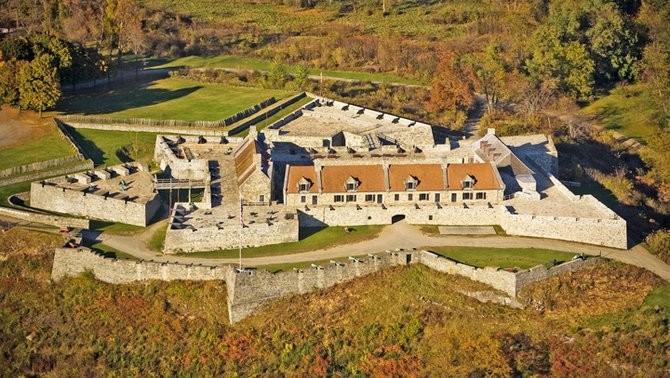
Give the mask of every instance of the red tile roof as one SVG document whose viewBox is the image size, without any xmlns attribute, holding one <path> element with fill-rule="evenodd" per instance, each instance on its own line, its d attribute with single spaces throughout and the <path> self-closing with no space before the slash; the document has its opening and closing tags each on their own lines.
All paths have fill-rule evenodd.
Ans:
<svg viewBox="0 0 670 378">
<path fill-rule="evenodd" d="M 448 190 L 462 190 L 462 181 L 465 176 L 468 175 L 474 178 L 475 182 L 473 188 L 475 190 L 489 190 L 500 189 L 502 188 L 501 184 L 498 180 L 491 164 L 489 163 L 466 163 L 462 164 L 450 164 L 447 169 L 448 183 Z"/>
<path fill-rule="evenodd" d="M 444 180 L 442 168 L 440 164 L 418 164 L 398 165 L 392 164 L 389 168 L 390 191 L 405 191 L 405 181 L 410 175 L 419 181 L 415 191 L 437 191 L 444 190 Z"/>
<path fill-rule="evenodd" d="M 359 183 L 357 192 L 382 192 L 386 190 L 385 185 L 384 173 L 381 165 L 344 165 L 340 166 L 324 166 L 321 171 L 322 191 L 325 193 L 337 193 L 346 192 L 345 185 L 346 181 L 351 177 L 357 179 Z"/>
<path fill-rule="evenodd" d="M 318 193 L 318 186 L 315 169 L 313 165 L 308 166 L 288 166 L 288 172 L 287 189 L 286 187 L 288 193 L 299 193 L 298 188 L 298 184 L 303 177 L 312 183 L 308 191 L 310 193 Z"/>
</svg>

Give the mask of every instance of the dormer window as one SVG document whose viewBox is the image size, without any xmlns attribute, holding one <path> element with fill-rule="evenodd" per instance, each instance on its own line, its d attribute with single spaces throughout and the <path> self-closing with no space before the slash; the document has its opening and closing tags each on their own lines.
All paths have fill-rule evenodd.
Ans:
<svg viewBox="0 0 670 378">
<path fill-rule="evenodd" d="M 298 183 L 298 191 L 301 192 L 308 192 L 311 187 L 312 183 L 307 179 L 304 176 Z"/>
<path fill-rule="evenodd" d="M 463 190 L 464 189 L 473 189 L 475 181 L 473 177 L 469 175 L 466 175 L 461 181 Z"/>
<path fill-rule="evenodd" d="M 405 180 L 405 190 L 416 190 L 418 184 L 418 180 L 417 178 L 412 176 L 408 176 Z"/>
<path fill-rule="evenodd" d="M 359 182 L 356 178 L 352 177 L 349 177 L 345 183 L 345 188 L 347 192 L 357 191 L 355 190 L 357 190 L 359 186 Z"/>
</svg>

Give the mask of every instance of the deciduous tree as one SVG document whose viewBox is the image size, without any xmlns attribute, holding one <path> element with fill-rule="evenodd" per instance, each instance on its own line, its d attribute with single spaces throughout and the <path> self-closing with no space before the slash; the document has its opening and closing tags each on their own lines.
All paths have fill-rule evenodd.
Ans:
<svg viewBox="0 0 670 378">
<path fill-rule="evenodd" d="M 19 96 L 19 103 L 21 107 L 38 111 L 41 117 L 43 111 L 52 107 L 56 104 L 61 95 L 59 80 L 57 70 L 53 63 L 54 58 L 48 54 L 43 54 L 38 56 L 31 62 L 21 67 L 18 78 Z"/>
</svg>

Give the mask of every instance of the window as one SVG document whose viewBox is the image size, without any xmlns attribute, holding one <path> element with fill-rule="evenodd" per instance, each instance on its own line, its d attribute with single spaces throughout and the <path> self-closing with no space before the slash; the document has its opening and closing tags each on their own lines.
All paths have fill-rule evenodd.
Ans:
<svg viewBox="0 0 670 378">
<path fill-rule="evenodd" d="M 457 200 L 457 193 L 452 193 L 451 196 L 451 202 L 456 202 Z"/>
<path fill-rule="evenodd" d="M 356 191 L 359 185 L 359 183 L 357 179 L 353 177 L 349 177 L 345 183 L 345 187 L 346 191 L 350 192 L 352 191 Z"/>
<path fill-rule="evenodd" d="M 476 199 L 479 200 L 485 200 L 486 198 L 486 193 L 484 192 L 477 192 L 476 195 Z"/>
<path fill-rule="evenodd" d="M 473 193 L 465 192 L 467 193 L 463 193 L 463 200 L 472 200 L 473 196 Z"/>
<path fill-rule="evenodd" d="M 440 202 L 440 193 L 435 193 L 434 198 L 435 202 L 438 203 Z"/>
<path fill-rule="evenodd" d="M 265 197 L 264 195 L 259 195 L 259 202 L 264 203 Z"/>
<path fill-rule="evenodd" d="M 307 183 L 300 183 L 299 182 L 298 187 L 299 192 L 305 192 L 309 190 L 309 184 Z"/>
<path fill-rule="evenodd" d="M 397 201 L 401 200 L 400 199 L 400 195 L 399 194 L 395 194 L 394 196 L 394 200 Z"/>
<path fill-rule="evenodd" d="M 408 176 L 405 181 L 405 190 L 415 190 L 417 186 L 418 181 L 415 177 L 411 176 Z"/>
<path fill-rule="evenodd" d="M 312 198 L 312 205 L 317 205 L 318 201 L 318 197 L 315 195 L 313 195 Z"/>
<path fill-rule="evenodd" d="M 365 202 L 374 202 L 375 200 L 375 195 L 373 194 L 366 194 L 365 197 Z"/>
<path fill-rule="evenodd" d="M 422 201 L 428 201 L 429 199 L 429 194 L 427 193 L 423 193 L 419 194 L 419 200 Z"/>
<path fill-rule="evenodd" d="M 300 198 L 300 202 L 303 203 L 307 202 L 306 201 L 306 196 L 302 195 Z"/>
<path fill-rule="evenodd" d="M 356 202 L 356 195 L 347 195 L 346 198 L 346 202 Z"/>
<path fill-rule="evenodd" d="M 413 194 L 408 194 L 408 201 L 412 201 L 413 199 Z"/>
<path fill-rule="evenodd" d="M 344 202 L 344 196 L 342 195 L 335 195 L 334 198 L 334 202 Z"/>
<path fill-rule="evenodd" d="M 463 189 L 472 189 L 473 187 L 473 182 L 470 180 L 464 180 L 462 183 Z"/>
</svg>

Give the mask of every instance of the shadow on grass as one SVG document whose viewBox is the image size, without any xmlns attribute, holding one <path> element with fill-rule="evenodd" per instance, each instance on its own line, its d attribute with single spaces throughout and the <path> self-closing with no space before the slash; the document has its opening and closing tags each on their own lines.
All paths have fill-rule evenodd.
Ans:
<svg viewBox="0 0 670 378">
<path fill-rule="evenodd" d="M 57 107 L 58 111 L 68 114 L 77 113 L 87 115 L 104 114 L 118 112 L 134 108 L 143 107 L 154 105 L 186 96 L 204 87 L 196 86 L 172 90 L 157 88 L 149 88 L 154 82 L 155 78 L 144 78 L 140 77 L 137 81 L 121 83 L 113 83 L 89 90 L 83 90 L 77 93 L 64 97 Z"/>
</svg>

